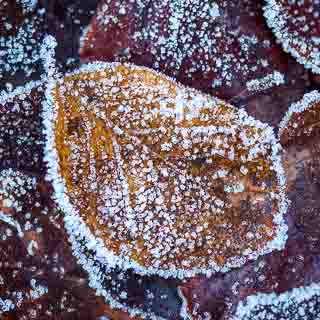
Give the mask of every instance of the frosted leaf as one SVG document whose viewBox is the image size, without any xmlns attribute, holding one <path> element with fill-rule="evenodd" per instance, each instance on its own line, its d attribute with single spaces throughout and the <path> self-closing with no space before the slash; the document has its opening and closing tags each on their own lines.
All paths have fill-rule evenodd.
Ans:
<svg viewBox="0 0 320 320">
<path fill-rule="evenodd" d="M 293 142 L 297 139 L 298 140 L 308 136 L 312 136 L 316 135 L 319 130 L 320 112 L 320 93 L 317 91 L 312 91 L 312 92 L 305 94 L 301 100 L 291 105 L 289 109 L 283 119 L 279 125 L 279 134 L 282 144 L 289 144 Z"/>
<path fill-rule="evenodd" d="M 215 1 L 191 0 L 181 1 L 177 0 L 155 1 L 144 0 L 140 1 L 129 1 L 103 0 L 100 5 L 96 14 L 81 41 L 80 55 L 83 60 L 88 61 L 102 60 L 107 61 L 129 62 L 150 67 L 173 77 L 182 83 L 223 98 L 229 98 L 239 94 L 246 90 L 246 83 L 255 79 L 264 79 L 263 87 L 259 86 L 258 91 L 264 91 L 284 83 L 276 82 L 267 76 L 277 71 L 281 73 L 288 73 L 287 66 L 282 56 L 281 50 L 275 43 L 261 17 L 261 3 L 253 0 L 247 1 Z"/>
<path fill-rule="evenodd" d="M 320 314 L 320 289 L 319 284 L 315 283 L 308 286 L 293 289 L 278 295 L 274 293 L 265 294 L 261 293 L 250 296 L 244 301 L 240 302 L 237 308 L 236 315 L 230 319 L 234 320 L 263 320 L 267 319 L 272 320 L 284 319 L 297 320 L 313 320 L 318 318 Z"/>
<path fill-rule="evenodd" d="M 249 81 L 246 85 L 248 90 L 251 91 L 255 92 L 262 91 L 269 88 L 274 86 L 278 86 L 285 83 L 284 76 L 280 73 L 277 71 L 275 71 L 271 74 L 266 76 L 261 79 L 256 79 Z"/>
<path fill-rule="evenodd" d="M 1 30 L 0 35 L 0 62 L 1 78 L 6 74 L 13 75 L 20 70 L 29 76 L 37 70 L 37 63 L 40 58 L 40 44 L 42 40 L 44 27 L 45 27 L 44 10 L 37 6 L 37 1 L 26 1 L 28 0 L 16 1 L 14 0 L 10 2 L 1 1 L 0 6 L 0 12 L 3 11 L 5 19 L 0 23 L 3 23 L 6 31 Z"/>
<path fill-rule="evenodd" d="M 292 104 L 280 124 L 279 132 L 279 136 L 283 149 L 283 162 L 288 182 L 287 187 L 293 199 L 293 205 L 295 209 L 295 224 L 300 232 L 303 231 L 306 243 L 312 248 L 319 238 L 320 232 L 319 227 L 319 212 L 320 204 L 318 195 L 319 191 L 320 161 L 320 142 L 319 138 L 320 132 L 320 93 L 317 91 L 313 91 L 306 94 L 298 101 Z"/>
<path fill-rule="evenodd" d="M 47 136 L 46 158 L 49 163 L 49 177 L 54 183 L 57 201 L 64 208 L 68 232 L 80 240 L 83 236 L 88 249 L 95 250 L 97 256 L 108 261 L 109 267 L 134 268 L 137 272 L 165 276 L 183 277 L 198 273 L 208 273 L 241 265 L 248 260 L 275 249 L 281 249 L 286 239 L 286 227 L 281 217 L 286 210 L 286 200 L 283 191 L 285 180 L 279 156 L 280 148 L 271 128 L 247 115 L 244 110 L 238 110 L 222 101 L 183 87 L 168 78 L 149 69 L 119 64 L 91 64 L 57 82 L 48 98 L 44 116 Z M 228 176 L 215 179 L 215 173 L 224 169 L 230 170 Z M 249 229 L 259 236 L 248 241 L 245 235 Z M 224 185 L 233 185 L 242 182 L 242 187 L 230 188 L 225 192 Z M 230 247 L 223 245 L 229 239 Z"/>
<path fill-rule="evenodd" d="M 41 155 L 41 146 L 43 139 L 41 124 L 41 113 L 40 115 L 41 100 L 44 95 L 44 85 L 40 80 L 35 82 L 29 82 L 26 86 L 18 88 L 11 92 L 0 92 L 0 110 L 1 114 L 0 121 L 0 160 L 3 166 L 10 167 L 14 167 L 25 171 L 38 169 L 41 165 L 40 159 Z"/>
<path fill-rule="evenodd" d="M 313 72 L 319 74 L 320 72 L 320 25 L 319 21 L 320 9 L 320 5 L 319 1 L 312 1 L 308 0 L 302 1 L 276 0 L 266 0 L 267 4 L 264 8 L 264 12 L 268 25 L 273 31 L 275 35 L 280 41 L 284 50 L 291 54 L 297 61 Z"/>
</svg>

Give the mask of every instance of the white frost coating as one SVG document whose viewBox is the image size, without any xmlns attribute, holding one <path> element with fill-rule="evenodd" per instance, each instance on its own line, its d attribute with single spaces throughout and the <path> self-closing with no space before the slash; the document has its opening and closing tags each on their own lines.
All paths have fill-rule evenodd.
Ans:
<svg viewBox="0 0 320 320">
<path fill-rule="evenodd" d="M 34 251 L 32 250 L 36 249 L 36 250 L 38 249 L 38 245 L 36 241 L 35 240 L 31 240 L 28 245 L 27 247 L 27 251 L 30 256 L 33 256 L 34 255 Z"/>
<path fill-rule="evenodd" d="M 44 39 L 40 51 L 41 58 L 43 61 L 43 65 L 46 72 L 47 77 L 49 78 L 53 77 L 54 74 L 56 70 L 55 59 L 55 49 L 57 45 L 56 39 L 52 36 L 51 35 L 47 35 Z"/>
<path fill-rule="evenodd" d="M 83 28 L 79 38 L 79 52 L 80 52 L 82 47 L 84 46 L 85 42 L 86 40 L 87 42 L 87 36 L 90 29 L 90 25 L 88 25 Z"/>
<path fill-rule="evenodd" d="M 33 178 L 17 170 L 16 171 L 10 168 L 0 171 L 0 201 L 3 208 L 7 208 L 10 210 L 15 210 L 18 214 L 22 209 L 22 204 L 20 198 L 25 196 L 26 192 L 31 190 L 35 187 L 36 183 L 36 179 Z M 16 229 L 19 237 L 23 237 L 24 236 L 21 225 L 8 213 L 0 211 L 0 220 L 10 225 Z M 13 98 L 12 93 L 8 94 L 6 102 L 10 101 L 10 98 Z M 4 96 L 3 94 L 0 98 L 0 101 Z M 20 92 L 20 89 L 16 92 Z"/>
<path fill-rule="evenodd" d="M 14 309 L 15 307 L 15 306 L 12 300 L 8 299 L 3 300 L 0 296 L 0 316 L 3 312 L 7 312 Z"/>
<path fill-rule="evenodd" d="M 35 8 L 38 2 L 38 0 L 17 0 L 17 4 L 18 3 L 22 6 L 24 11 L 27 12 L 32 12 Z"/>
<path fill-rule="evenodd" d="M 220 16 L 219 9 L 219 8 L 218 4 L 214 2 L 214 3 L 211 4 L 211 8 L 209 10 L 209 15 L 214 19 Z"/>
<path fill-rule="evenodd" d="M 14 292 L 14 296 L 11 301 L 11 299 L 5 299 L 5 300 L 0 297 L 0 315 L 4 312 L 6 312 L 14 310 L 15 308 L 19 308 L 24 301 L 40 299 L 39 298 L 48 293 L 48 288 L 36 283 L 38 282 L 34 279 L 31 279 L 30 284 L 31 288 L 29 293 L 25 293 L 19 292 L 19 294 L 15 294 L 18 292 Z"/>
<path fill-rule="evenodd" d="M 320 302 L 320 287 L 319 283 L 314 283 L 309 286 L 295 288 L 278 295 L 274 293 L 267 294 L 261 293 L 247 297 L 245 300 L 240 302 L 238 306 L 233 320 L 250 320 L 248 319 L 261 320 L 267 319 L 274 320 L 279 319 L 279 314 L 286 316 L 286 319 L 295 320 L 312 319 L 306 316 L 307 311 L 312 313 L 312 309 Z M 320 309 L 317 314 L 316 312 L 313 319 L 319 319 L 320 313 L 319 315 Z M 310 303 L 311 298 L 317 298 L 317 302 Z M 266 307 L 264 311 L 264 307 Z"/>
<path fill-rule="evenodd" d="M 178 123 L 182 121 L 184 117 L 184 112 L 183 108 L 186 102 L 184 99 L 183 95 L 182 95 L 178 93 L 176 97 L 176 104 L 175 102 L 176 107 L 175 111 L 176 119 L 176 123 Z"/>
<path fill-rule="evenodd" d="M 180 288 L 178 288 L 178 294 L 182 302 L 181 308 L 180 311 L 180 315 L 183 319 L 188 320 L 192 320 L 192 317 L 188 311 L 188 304 L 187 300 L 183 294 Z"/>
<path fill-rule="evenodd" d="M 246 84 L 248 91 L 255 91 L 253 92 L 262 91 L 271 88 L 275 86 L 278 86 L 285 83 L 284 75 L 277 71 L 274 71 L 273 73 L 266 76 L 260 79 L 257 79 L 249 81 Z"/>
<path fill-rule="evenodd" d="M 260 49 L 266 49 L 269 53 L 272 45 L 269 34 L 260 29 L 256 30 L 246 27 L 240 20 L 240 24 L 227 22 L 236 21 L 245 14 L 252 21 L 261 16 L 260 9 L 250 10 L 254 7 L 255 1 L 246 2 L 246 6 L 240 5 L 241 1 L 184 0 L 167 0 L 150 2 L 149 0 L 131 0 L 128 9 L 134 7 L 130 14 L 137 27 L 134 31 L 129 30 L 129 37 L 135 43 L 148 43 L 148 56 L 152 55 L 151 67 L 177 78 L 184 74 L 186 79 L 190 80 L 197 86 L 199 85 L 194 75 L 201 74 L 204 81 L 203 87 L 208 80 L 207 89 L 238 87 L 240 81 L 242 87 L 248 79 L 254 78 L 258 71 L 261 76 L 271 73 L 277 63 L 272 55 L 260 55 Z M 127 29 L 127 22 L 122 17 L 124 3 L 121 1 L 105 0 L 103 5 L 99 8 L 95 16 L 95 22 L 91 24 L 90 31 L 94 37 L 96 31 L 95 26 L 102 32 L 111 33 L 114 25 Z M 131 45 L 113 54 L 115 61 L 123 61 L 123 56 L 131 61 L 135 50 Z M 84 53 L 92 46 L 95 40 L 93 38 L 84 43 Z"/>
<path fill-rule="evenodd" d="M 299 63 L 304 65 L 308 69 L 315 73 L 320 74 L 320 49 L 319 44 L 315 43 L 314 39 L 306 36 L 302 36 L 297 32 L 293 32 L 289 29 L 287 24 L 291 22 L 300 29 L 304 26 L 304 28 L 316 28 L 316 26 L 309 25 L 304 16 L 293 17 L 281 3 L 279 0 L 266 0 L 266 4 L 264 8 L 264 15 L 268 25 L 273 31 L 275 35 L 280 41 L 284 50 L 292 55 Z M 317 6 L 317 4 L 310 1 L 310 5 Z M 304 5 L 303 0 L 300 4 Z M 300 24 L 302 20 L 304 24 Z"/>
<path fill-rule="evenodd" d="M 77 257 L 83 256 L 82 252 L 86 247 L 93 250 L 96 261 L 105 265 L 107 269 L 112 269 L 117 266 L 124 270 L 133 268 L 138 274 L 156 274 L 164 278 L 173 277 L 180 278 L 189 277 L 199 273 L 210 275 L 213 272 L 227 272 L 230 268 L 242 266 L 248 257 L 250 259 L 255 259 L 259 256 L 270 252 L 276 249 L 282 249 L 287 239 L 287 227 L 282 216 L 286 212 L 288 203 L 284 192 L 285 188 L 285 178 L 279 154 L 280 147 L 271 127 L 265 131 L 265 137 L 260 138 L 264 141 L 268 141 L 272 148 L 272 154 L 273 164 L 277 177 L 280 190 L 278 195 L 279 203 L 279 212 L 274 215 L 274 221 L 277 226 L 277 236 L 264 248 L 258 252 L 250 252 L 246 258 L 242 257 L 231 258 L 223 267 L 213 263 L 206 269 L 196 268 L 189 270 L 174 268 L 168 270 L 164 270 L 152 267 L 144 267 L 124 256 L 118 256 L 108 249 L 100 238 L 94 237 L 80 216 L 77 209 L 72 205 L 65 191 L 65 184 L 59 173 L 58 157 L 55 145 L 53 124 L 56 118 L 56 108 L 50 91 L 54 87 L 56 83 L 54 79 L 49 79 L 46 94 L 46 100 L 43 105 L 43 119 L 45 130 L 46 139 L 45 154 L 45 160 L 48 164 L 48 170 L 47 179 L 52 181 L 55 193 L 54 194 L 55 198 L 65 213 L 65 225 L 73 245 L 74 253 Z M 95 63 L 84 66 L 73 74 L 81 72 L 101 70 L 105 68 L 113 68 L 119 65 L 116 63 L 112 64 L 108 63 Z M 257 126 L 261 128 L 268 128 L 267 125 L 255 120 L 247 115 L 245 111 L 241 111 L 239 122 L 252 126 Z M 93 280 L 93 287 L 99 288 L 99 283 L 86 258 L 83 258 L 78 260 L 84 268 L 88 271 L 89 275 Z M 81 239 L 85 245 L 85 247 L 78 245 Z M 147 68 L 138 67 L 142 69 L 155 72 Z M 184 90 L 184 88 L 178 85 L 179 90 Z M 130 65 L 130 68 L 138 68 L 134 66 Z M 219 102 L 218 98 L 213 100 Z M 198 93 L 194 89 L 193 93 Z"/>
<path fill-rule="evenodd" d="M 44 295 L 48 293 L 48 288 L 36 283 L 36 280 L 32 278 L 30 282 L 32 290 L 30 292 L 30 298 L 34 300 L 34 299 L 38 299 Z"/>
<path fill-rule="evenodd" d="M 9 73 L 12 75 L 19 71 L 23 71 L 28 76 L 36 70 L 36 63 L 40 58 L 40 46 L 39 46 L 41 35 L 39 31 L 40 24 L 44 22 L 44 9 L 39 9 L 28 18 L 24 16 L 24 21 L 20 24 L 18 29 L 13 35 L 3 36 L 0 37 L 0 45 L 2 49 L 0 52 L 0 78 L 2 77 L 2 73 Z M 21 0 L 21 4 L 27 4 L 23 8 L 24 13 L 34 10 L 30 5 L 36 1 Z M 8 20 L 5 24 L 7 30 L 13 28 L 12 24 Z"/>
<path fill-rule="evenodd" d="M 21 228 L 20 224 L 10 216 L 7 214 L 0 211 L 0 220 L 10 225 L 16 229 L 19 237 L 23 237 L 24 235 Z"/>
<path fill-rule="evenodd" d="M 1 91 L 0 94 L 0 104 L 4 104 L 11 101 L 16 97 L 22 95 L 26 95 L 30 93 L 31 91 L 37 87 L 41 86 L 43 83 L 43 81 L 30 81 L 24 86 L 17 87 L 15 90 L 11 91 Z"/>
<path fill-rule="evenodd" d="M 314 105 L 315 103 L 319 103 L 320 101 L 320 94 L 318 91 L 314 90 L 309 93 L 305 94 L 301 100 L 291 105 L 286 113 L 284 117 L 281 121 L 279 125 L 279 137 L 281 137 L 282 133 L 289 123 L 292 116 L 297 113 L 301 113 L 303 112 Z"/>
<path fill-rule="evenodd" d="M 244 185 L 240 182 L 241 183 L 230 185 L 225 185 L 224 187 L 224 191 L 228 193 L 240 193 L 244 191 L 245 189 Z"/>
<path fill-rule="evenodd" d="M 35 187 L 36 179 L 29 176 L 17 170 L 11 168 L 0 171 L 0 201 L 2 201 L 2 206 L 8 208 L 14 208 L 17 212 L 21 211 L 22 207 L 22 202 L 18 199 L 23 198 L 26 192 L 31 190 Z"/>
<path fill-rule="evenodd" d="M 17 196 L 22 196 L 27 190 L 31 190 L 36 185 L 36 180 L 33 178 L 19 171 L 9 168 L 0 172 L 0 179 L 1 183 L 0 192 L 0 199 L 2 200 L 5 207 L 9 207 L 15 209 L 19 211 L 21 207 L 21 203 L 16 200 Z M 9 92 L 5 91 L 0 91 L 0 104 L 4 105 L 9 102 L 13 102 L 15 98 L 30 94 L 33 89 L 40 87 L 43 83 L 43 81 L 31 81 L 24 86 L 18 87 L 14 90 Z M 0 220 L 10 225 L 16 229 L 19 237 L 23 237 L 24 235 L 21 225 L 7 213 L 0 211 Z"/>
</svg>

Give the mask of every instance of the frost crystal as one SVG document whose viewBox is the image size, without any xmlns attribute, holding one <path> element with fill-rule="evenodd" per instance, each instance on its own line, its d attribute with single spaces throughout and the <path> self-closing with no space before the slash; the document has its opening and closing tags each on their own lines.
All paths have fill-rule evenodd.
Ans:
<svg viewBox="0 0 320 320">
<path fill-rule="evenodd" d="M 3 74 L 7 73 L 13 75 L 18 71 L 23 71 L 28 76 L 36 70 L 36 64 L 40 58 L 40 45 L 42 38 L 42 32 L 44 21 L 44 9 L 39 9 L 33 12 L 33 10 L 36 5 L 36 1 L 25 1 L 20 1 L 23 9 L 23 21 L 16 21 L 16 25 L 10 25 L 11 22 L 6 24 L 8 31 L 12 31 L 5 35 L 0 36 L 0 77 L 3 77 Z M 4 1 L 0 6 L 5 6 Z"/>
<path fill-rule="evenodd" d="M 252 79 L 259 77 L 264 78 L 275 69 L 281 69 L 275 45 L 271 40 L 269 31 L 264 24 L 257 23 L 260 19 L 260 4 L 253 0 L 247 1 L 230 0 L 226 1 L 191 0 L 171 0 L 157 1 L 141 0 L 125 1 L 104 0 L 99 9 L 86 34 L 80 53 L 83 59 L 128 62 L 145 65 L 175 78 L 181 83 L 195 87 L 207 92 L 218 92 L 224 95 L 244 90 L 247 82 Z M 270 81 L 267 86 L 277 85 L 277 81 Z"/>
<path fill-rule="evenodd" d="M 256 92 L 265 90 L 274 87 L 274 86 L 278 86 L 285 83 L 284 75 L 277 71 L 274 71 L 273 73 L 264 77 L 260 79 L 250 80 L 252 81 L 247 82 L 247 89 L 250 91 Z"/>
<path fill-rule="evenodd" d="M 315 90 L 311 92 L 306 94 L 305 94 L 301 100 L 291 105 L 279 125 L 279 137 L 282 137 L 281 136 L 285 130 L 289 129 L 288 126 L 298 126 L 298 124 L 294 123 L 290 123 L 293 121 L 291 121 L 294 115 L 302 114 L 302 113 L 310 108 L 314 107 L 315 105 L 320 103 L 320 93 Z"/>
<path fill-rule="evenodd" d="M 311 320 L 318 319 L 320 315 L 320 288 L 319 284 L 315 283 L 308 286 L 296 288 L 278 295 L 274 293 L 266 294 L 259 293 L 258 295 L 249 296 L 246 300 L 239 303 L 234 320 L 266 320 L 264 319 L 273 320 L 283 319 L 298 320 Z"/>
<path fill-rule="evenodd" d="M 320 35 L 319 30 L 319 1 L 299 1 L 277 0 L 266 0 L 267 4 L 264 8 L 264 14 L 269 26 L 280 41 L 284 50 L 291 54 L 299 63 L 303 64 L 306 68 L 310 69 L 315 73 L 320 73 L 320 43 L 318 40 Z"/>
</svg>

